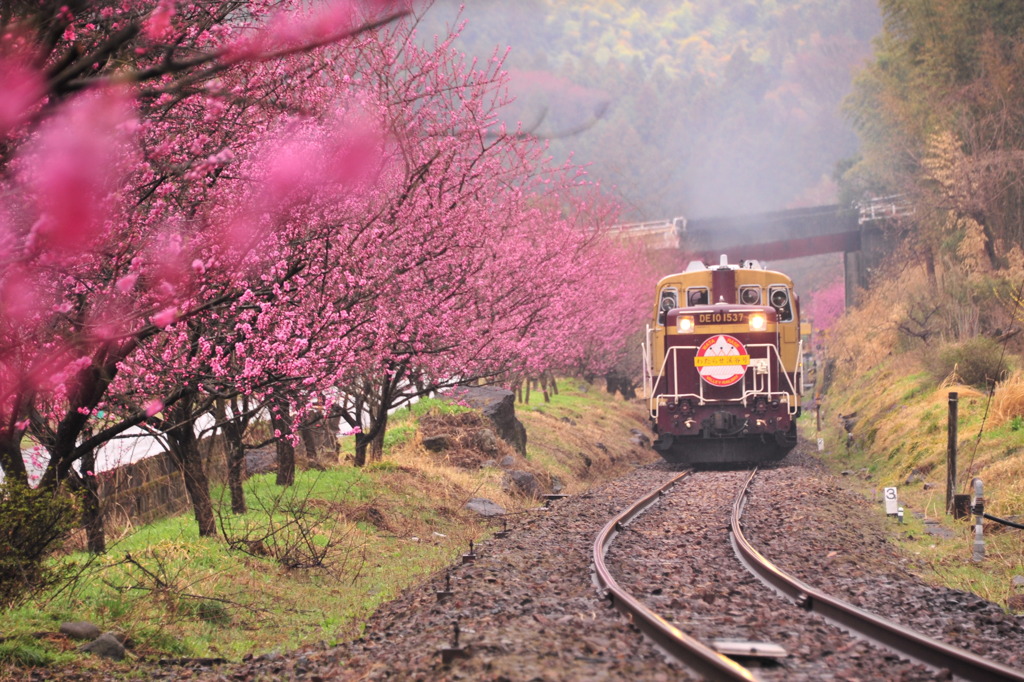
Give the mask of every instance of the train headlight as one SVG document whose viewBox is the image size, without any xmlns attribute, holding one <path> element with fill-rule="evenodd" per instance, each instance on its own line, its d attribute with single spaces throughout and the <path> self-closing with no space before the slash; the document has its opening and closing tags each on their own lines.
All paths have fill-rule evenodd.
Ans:
<svg viewBox="0 0 1024 682">
<path fill-rule="evenodd" d="M 760 313 L 754 313 L 749 316 L 748 320 L 750 329 L 753 331 L 763 331 L 766 327 L 766 318 L 764 314 Z"/>
<path fill-rule="evenodd" d="M 693 317 L 687 316 L 682 316 L 677 319 L 677 329 L 678 333 L 688 333 L 694 331 L 694 322 Z"/>
</svg>

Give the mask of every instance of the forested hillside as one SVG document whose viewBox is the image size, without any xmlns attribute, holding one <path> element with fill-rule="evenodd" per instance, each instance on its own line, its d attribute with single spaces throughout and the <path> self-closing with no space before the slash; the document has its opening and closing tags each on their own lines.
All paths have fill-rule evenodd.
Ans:
<svg viewBox="0 0 1024 682">
<path fill-rule="evenodd" d="M 950 391 L 958 393 L 961 460 L 955 492 L 966 492 L 973 476 L 984 479 L 987 512 L 1004 517 L 1020 514 L 1024 506 L 1024 347 L 1021 333 L 1024 282 L 1024 4 L 1013 0 L 880 0 L 885 22 L 869 66 L 858 77 L 846 107 L 861 138 L 861 157 L 842 177 L 845 196 L 901 194 L 908 213 L 902 220 L 881 222 L 893 247 L 889 260 L 859 305 L 842 319 L 828 349 L 836 369 L 826 405 L 836 413 L 859 415 L 848 436 L 872 468 L 873 485 L 901 485 L 900 494 L 918 508 L 946 509 L 940 485 L 930 490 L 925 481 L 947 477 L 945 412 Z M 1010 581 L 1022 568 L 1019 536 L 1005 535 L 1007 551 L 993 551 L 986 570 L 998 576 L 994 581 L 969 572 L 957 578 L 954 559 L 934 563 L 936 572 L 960 587 L 976 590 L 987 584 L 990 598 L 1008 602 L 1018 596 Z"/>
<path fill-rule="evenodd" d="M 683 214 L 697 216 L 779 208 L 834 199 L 832 178 L 837 162 L 855 153 L 856 139 L 838 109 L 854 73 L 870 53 L 870 41 L 880 28 L 876 0 L 591 0 L 583 2 L 529 0 L 512 3 L 484 2 L 470 4 L 462 16 L 470 22 L 459 47 L 485 58 L 498 46 L 511 46 L 509 61 L 519 107 L 509 116 L 552 140 L 552 150 L 558 158 L 572 152 L 604 185 L 614 185 L 637 219 Z M 456 16 L 457 3 L 438 2 L 427 14 L 420 32 L 427 37 Z"/>
</svg>

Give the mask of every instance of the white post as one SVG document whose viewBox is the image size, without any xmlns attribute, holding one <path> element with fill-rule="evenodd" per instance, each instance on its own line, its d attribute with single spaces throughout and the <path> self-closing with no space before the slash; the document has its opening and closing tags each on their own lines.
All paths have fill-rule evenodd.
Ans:
<svg viewBox="0 0 1024 682">
<path fill-rule="evenodd" d="M 985 548 L 983 536 L 983 521 L 984 507 L 983 486 L 980 478 L 975 477 L 972 481 L 973 493 L 972 506 L 972 510 L 975 515 L 975 532 L 973 546 L 973 554 L 972 559 L 975 561 L 982 561 L 985 556 Z"/>
<path fill-rule="evenodd" d="M 898 492 L 896 487 L 885 487 L 883 493 L 885 509 L 887 516 L 897 516 L 899 506 L 898 501 Z"/>
</svg>

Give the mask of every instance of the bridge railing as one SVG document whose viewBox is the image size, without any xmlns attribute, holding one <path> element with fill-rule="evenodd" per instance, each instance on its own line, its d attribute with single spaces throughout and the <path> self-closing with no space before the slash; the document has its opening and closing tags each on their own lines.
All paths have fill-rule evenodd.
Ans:
<svg viewBox="0 0 1024 682">
<path fill-rule="evenodd" d="M 680 233 L 686 231 L 687 219 L 680 216 L 672 219 L 642 222 L 629 223 L 613 225 L 610 230 L 614 232 L 628 233 L 659 232 L 672 230 Z"/>
<path fill-rule="evenodd" d="M 910 216 L 916 212 L 914 206 L 904 195 L 900 194 L 883 197 L 873 198 L 856 204 L 859 214 L 859 224 L 872 221 Z"/>
</svg>

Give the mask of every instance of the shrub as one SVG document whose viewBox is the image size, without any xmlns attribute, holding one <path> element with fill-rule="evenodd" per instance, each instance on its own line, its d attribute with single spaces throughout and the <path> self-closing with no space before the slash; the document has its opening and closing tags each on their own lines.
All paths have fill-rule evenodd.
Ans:
<svg viewBox="0 0 1024 682">
<path fill-rule="evenodd" d="M 75 567 L 70 565 L 60 568 L 46 563 L 47 556 L 60 546 L 78 520 L 79 512 L 75 499 L 63 493 L 33 489 L 22 484 L 5 482 L 0 484 L 0 608 L 9 608 L 19 605 L 35 594 L 63 581 Z"/>
<path fill-rule="evenodd" d="M 941 381 L 954 374 L 963 384 L 989 388 L 1005 378 L 1010 369 L 1009 356 L 1003 353 L 1003 348 L 994 339 L 984 336 L 979 336 L 960 343 L 948 344 L 940 348 L 937 354 L 937 359 L 933 366 L 936 378 Z"/>
</svg>

